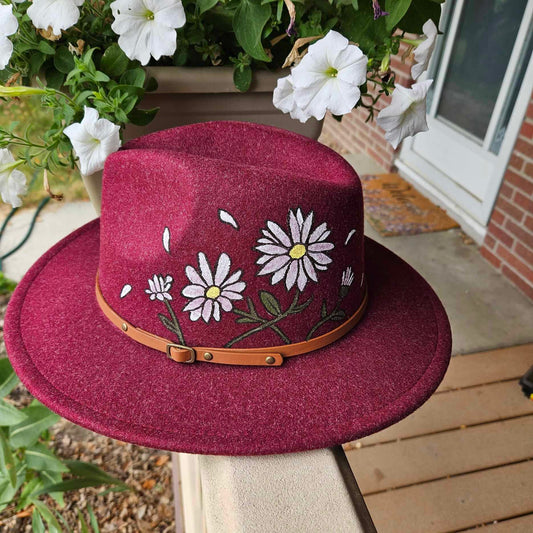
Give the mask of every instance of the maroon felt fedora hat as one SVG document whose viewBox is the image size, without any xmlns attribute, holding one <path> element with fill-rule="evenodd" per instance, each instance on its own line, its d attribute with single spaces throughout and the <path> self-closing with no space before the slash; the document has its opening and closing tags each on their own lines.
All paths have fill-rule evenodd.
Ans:
<svg viewBox="0 0 533 533">
<path fill-rule="evenodd" d="M 335 445 L 375 432 L 408 415 L 428 398 L 443 377 L 449 360 L 451 341 L 449 323 L 441 303 L 425 280 L 398 256 L 363 235 L 363 206 L 360 180 L 343 158 L 321 144 L 292 133 L 270 127 L 234 122 L 214 122 L 166 130 L 133 141 L 108 158 L 104 173 L 102 215 L 56 244 L 32 267 L 14 292 L 5 319 L 5 342 L 13 366 L 32 394 L 54 411 L 80 425 L 115 438 L 157 448 L 194 453 L 244 455 L 292 452 Z"/>
</svg>

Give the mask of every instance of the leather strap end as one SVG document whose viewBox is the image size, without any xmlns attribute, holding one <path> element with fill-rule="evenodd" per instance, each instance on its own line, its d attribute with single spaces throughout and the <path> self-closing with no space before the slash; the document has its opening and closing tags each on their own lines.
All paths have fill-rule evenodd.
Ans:
<svg viewBox="0 0 533 533">
<path fill-rule="evenodd" d="M 244 360 L 248 366 L 265 366 L 270 367 L 282 365 L 284 358 L 280 353 L 270 353 L 266 352 L 262 353 L 256 353 L 242 349 L 240 350 L 203 348 L 187 349 L 178 345 L 169 345 L 167 348 L 167 354 L 173 360 L 180 363 L 192 363 L 198 360 L 203 362 L 230 365 L 242 365 Z"/>
</svg>

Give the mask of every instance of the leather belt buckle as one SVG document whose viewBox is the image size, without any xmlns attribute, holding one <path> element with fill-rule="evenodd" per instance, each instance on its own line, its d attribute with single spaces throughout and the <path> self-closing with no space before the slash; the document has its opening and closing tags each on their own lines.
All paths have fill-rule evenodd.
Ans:
<svg viewBox="0 0 533 533">
<path fill-rule="evenodd" d="M 192 348 L 187 346 L 176 344 L 166 344 L 166 351 L 167 357 L 171 359 L 176 362 L 179 362 L 185 364 L 193 364 L 196 360 L 196 351 Z M 189 359 L 185 361 L 176 361 L 171 355 L 171 349 L 173 348 L 178 349 L 185 350 L 189 351 L 190 355 Z"/>
</svg>

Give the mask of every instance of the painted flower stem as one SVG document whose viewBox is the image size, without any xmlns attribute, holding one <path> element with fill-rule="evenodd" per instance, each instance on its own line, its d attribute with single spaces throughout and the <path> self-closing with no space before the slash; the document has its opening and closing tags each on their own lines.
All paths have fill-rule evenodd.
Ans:
<svg viewBox="0 0 533 533">
<path fill-rule="evenodd" d="M 259 319 L 264 321 L 259 325 L 233 339 L 224 346 L 229 348 L 238 342 L 252 335 L 271 327 L 276 333 L 284 335 L 284 341 L 288 344 L 290 344 L 290 340 L 277 327 L 278 331 L 273 328 L 276 324 L 290 315 L 299 313 L 308 306 L 312 299 L 312 297 L 302 304 L 298 305 L 299 297 L 301 293 L 298 289 L 291 304 L 284 312 L 269 320 L 262 319 L 261 317 L 254 317 L 256 320 Z M 239 315 L 247 316 L 242 310 Z M 234 313 L 238 311 L 234 309 Z"/>
<path fill-rule="evenodd" d="M 305 341 L 309 341 L 317 330 L 328 321 L 332 320 L 333 316 L 339 311 L 340 304 L 342 301 L 342 299 L 339 299 L 336 304 L 335 308 L 333 309 L 331 313 L 324 317 L 315 324 L 308 334 Z"/>
<path fill-rule="evenodd" d="M 290 339 L 286 335 L 279 327 L 272 323 L 269 327 L 276 333 L 277 333 L 286 344 L 290 344 Z M 249 314 L 238 309 L 233 309 L 234 313 L 240 316 L 249 318 Z M 268 320 L 261 317 L 256 317 L 256 320 L 260 321 L 262 325 L 263 324 L 267 324 Z"/>
<path fill-rule="evenodd" d="M 173 325 L 175 329 L 175 332 L 178 337 L 179 341 L 182 345 L 185 345 L 185 342 L 183 334 L 178 320 L 173 309 L 172 308 L 169 301 L 165 298 L 164 302 L 168 312 L 169 313 L 172 320 Z"/>
</svg>

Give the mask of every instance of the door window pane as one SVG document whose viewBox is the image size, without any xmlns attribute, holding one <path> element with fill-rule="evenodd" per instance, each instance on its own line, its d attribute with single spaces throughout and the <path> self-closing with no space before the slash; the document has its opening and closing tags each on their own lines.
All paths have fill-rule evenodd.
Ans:
<svg viewBox="0 0 533 533">
<path fill-rule="evenodd" d="M 443 88 L 437 114 L 483 141 L 485 136 L 511 54 L 527 2 L 527 0 L 465 0 L 464 5 Z"/>
</svg>

